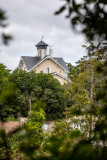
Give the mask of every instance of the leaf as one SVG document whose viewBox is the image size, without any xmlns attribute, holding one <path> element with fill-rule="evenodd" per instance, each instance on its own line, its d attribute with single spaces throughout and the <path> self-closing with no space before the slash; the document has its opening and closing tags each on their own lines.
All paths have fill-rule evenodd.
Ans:
<svg viewBox="0 0 107 160">
<path fill-rule="evenodd" d="M 13 39 L 14 38 L 10 35 L 8 35 L 4 33 L 2 33 L 2 40 L 5 45 L 8 45 L 9 41 Z"/>
<path fill-rule="evenodd" d="M 71 139 L 77 138 L 81 136 L 81 132 L 79 130 L 75 129 L 76 130 L 72 130 L 70 135 Z"/>
<path fill-rule="evenodd" d="M 92 144 L 88 141 L 80 141 L 74 148 L 70 158 L 74 160 L 88 160 L 92 159 L 92 158 L 93 154 L 92 156 L 93 151 L 92 153 L 93 149 Z"/>
<path fill-rule="evenodd" d="M 77 6 L 75 2 L 75 0 L 72 0 L 72 5 L 74 10 L 77 11 Z"/>
<path fill-rule="evenodd" d="M 69 7 L 68 14 L 66 17 L 66 18 L 70 18 L 71 13 L 72 15 L 73 9 L 74 8 Z"/>
<path fill-rule="evenodd" d="M 72 19 L 72 23 L 73 25 L 77 24 L 78 20 L 79 22 L 79 18 L 80 17 L 76 16 Z"/>
<path fill-rule="evenodd" d="M 55 15 L 62 13 L 66 8 L 65 4 L 64 6 L 62 6 L 59 10 L 55 12 Z"/>
</svg>

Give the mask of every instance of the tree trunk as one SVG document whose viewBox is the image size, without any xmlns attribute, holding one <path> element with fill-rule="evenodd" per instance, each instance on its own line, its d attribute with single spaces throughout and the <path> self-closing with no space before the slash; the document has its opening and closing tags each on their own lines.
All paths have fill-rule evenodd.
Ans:
<svg viewBox="0 0 107 160">
<path fill-rule="evenodd" d="M 29 97 L 29 110 L 30 112 L 32 108 L 31 103 L 31 99 Z"/>
<path fill-rule="evenodd" d="M 91 100 L 93 100 L 93 96 L 94 90 L 93 92 L 94 86 L 93 73 L 93 67 L 91 70 Z"/>
</svg>

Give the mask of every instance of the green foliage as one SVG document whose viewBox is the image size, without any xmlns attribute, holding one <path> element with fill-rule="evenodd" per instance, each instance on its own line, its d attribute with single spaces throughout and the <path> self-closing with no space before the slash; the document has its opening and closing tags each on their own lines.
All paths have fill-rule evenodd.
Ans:
<svg viewBox="0 0 107 160">
<path fill-rule="evenodd" d="M 29 95 L 34 88 L 35 88 L 36 84 L 36 76 L 35 72 L 31 71 L 33 72 L 27 72 L 23 70 L 15 69 L 17 70 L 14 70 L 10 76 L 9 80 L 11 81 L 9 82 L 12 82 L 16 84 L 17 88 L 19 88 L 21 92 L 21 94 L 25 93 L 27 91 Z"/>
<path fill-rule="evenodd" d="M 36 122 L 40 122 L 42 125 L 45 119 L 45 113 L 43 109 L 42 108 L 46 107 L 46 104 L 40 100 L 36 102 L 33 107 L 33 110 L 29 112 L 29 119 L 28 120 L 33 123 L 34 121 L 36 125 Z M 32 124 L 32 126 L 33 126 L 33 125 Z"/>
<path fill-rule="evenodd" d="M 45 110 L 47 119 L 50 120 L 56 119 L 58 118 L 62 118 L 63 116 L 62 112 L 63 112 L 66 105 L 66 103 L 64 99 L 64 94 L 63 88 L 59 82 L 58 80 L 54 79 L 52 75 L 50 74 L 39 73 L 37 74 L 34 72 L 28 72 L 28 73 L 25 71 L 16 69 L 12 74 L 11 73 L 9 80 L 11 81 L 9 82 L 14 82 L 19 90 L 16 92 L 17 100 L 15 105 L 16 107 L 14 108 L 21 108 L 20 111 L 20 112 L 22 116 L 26 116 L 29 109 L 29 103 L 28 99 L 32 100 L 31 101 L 31 105 L 33 105 L 38 99 L 42 99 L 46 104 Z M 19 110 L 16 111 L 19 112 Z M 19 106 L 21 107 L 18 107 Z"/>
<path fill-rule="evenodd" d="M 17 119 L 14 119 L 16 118 L 12 115 L 9 115 L 6 119 L 6 121 L 17 121 Z"/>
<path fill-rule="evenodd" d="M 20 144 L 24 141 L 26 141 L 24 139 L 26 138 L 26 134 L 25 130 L 20 130 L 22 131 L 18 131 L 15 133 L 13 134 L 12 132 L 9 136 L 8 134 L 8 139 L 11 150 L 11 159 L 18 159 L 16 160 L 22 159 L 26 159 L 27 160 L 28 159 L 27 156 L 24 155 L 20 150 Z"/>
<path fill-rule="evenodd" d="M 3 89 L 1 94 L 0 95 L 0 100 L 3 102 L 9 101 L 8 102 L 10 101 L 10 104 L 12 102 L 14 94 L 15 94 L 15 84 L 12 83 L 8 83 L 6 87 Z"/>
<path fill-rule="evenodd" d="M 82 140 L 84 141 L 80 141 L 77 145 L 75 145 L 74 149 L 71 154 L 69 158 L 69 159 L 80 160 L 88 160 L 93 159 L 93 147 L 91 143 L 89 142 L 91 141 L 86 140 Z"/>
<path fill-rule="evenodd" d="M 56 121 L 54 125 L 55 125 L 53 133 L 58 136 L 66 135 L 69 134 L 72 128 L 71 126 L 71 122 L 66 121 L 68 120 L 63 119 L 63 120 Z"/>
<path fill-rule="evenodd" d="M 12 105 L 15 101 L 15 95 L 16 89 L 14 84 L 12 83 L 7 83 L 7 87 L 6 85 L 5 87 L 2 91 L 0 95 L 0 111 L 1 109 L 0 114 L 0 119 L 1 121 L 5 121 L 8 116 L 13 114 L 14 112 L 14 107 L 13 109 Z"/>
<path fill-rule="evenodd" d="M 22 76 L 19 79 L 15 74 L 16 78 L 14 80 L 14 74 L 11 80 L 10 76 L 11 83 L 13 79 L 18 88 L 17 93 L 17 105 L 20 104 L 25 107 L 25 103 L 27 100 L 27 98 L 31 98 L 33 106 L 31 111 L 29 112 L 27 124 L 26 122 L 24 130 L 17 135 L 10 138 L 10 140 L 15 140 L 15 142 L 11 148 L 14 155 L 18 160 L 18 156 L 23 159 L 42 159 L 55 160 L 53 159 L 61 160 L 64 156 L 66 160 L 72 159 L 76 160 L 79 159 L 90 160 L 88 159 L 96 160 L 100 159 L 105 160 L 107 148 L 106 146 L 107 138 L 107 122 L 106 124 L 107 116 L 106 108 L 107 94 L 106 90 L 107 86 L 106 83 L 107 65 L 105 55 L 105 49 L 101 49 L 97 50 L 91 46 L 87 48 L 90 52 L 89 56 L 81 58 L 81 59 L 78 63 L 78 72 L 72 72 L 73 80 L 71 83 L 67 84 L 62 87 L 58 81 L 53 79 L 51 75 L 46 75 L 42 73 L 38 74 L 35 74 L 35 87 L 31 87 L 29 82 L 25 81 L 27 86 L 31 89 L 29 93 L 25 88 L 23 89 L 19 82 L 24 83 Z M 43 133 L 42 126 L 44 122 L 45 117 L 51 119 L 61 118 L 63 110 L 66 118 L 62 120 L 58 121 L 53 125 L 55 125 L 54 130 L 50 136 L 44 135 Z M 102 51 L 104 53 L 101 58 Z M 66 104 L 67 106 L 66 111 L 65 108 Z M 23 106 L 22 108 L 23 112 L 24 112 Z M 26 75 L 27 73 L 22 72 Z M 92 51 L 94 49 L 94 54 Z M 33 102 L 36 100 L 36 103 Z M 79 129 L 72 129 L 77 128 Z"/>
<path fill-rule="evenodd" d="M 59 160 L 65 158 L 63 159 L 69 160 L 71 159 L 76 160 L 81 159 L 88 160 L 92 159 L 93 160 L 105 160 L 107 155 L 107 145 L 106 147 L 107 139 L 107 122 L 106 124 L 107 118 L 107 83 L 106 77 L 107 73 L 107 62 L 103 55 L 100 57 L 100 61 L 97 60 L 101 54 L 101 50 L 97 50 L 96 54 L 92 52 L 88 55 L 92 57 L 85 62 L 83 57 L 79 63 L 79 65 L 80 71 L 76 78 L 76 81 L 71 84 L 70 84 L 66 87 L 65 85 L 65 94 L 66 98 L 68 98 L 67 96 L 71 97 L 73 105 L 66 110 L 66 119 L 62 121 L 56 122 L 53 134 L 54 134 L 49 140 L 49 141 L 44 149 L 47 154 L 40 156 L 39 159 L 57 159 Z M 78 130 L 72 130 L 71 124 L 74 123 L 76 124 L 81 119 L 80 123 L 81 125 L 83 120 L 84 125 L 80 127 L 80 131 Z M 96 71 L 96 66 L 100 66 L 98 68 L 99 73 L 97 72 Z M 72 116 L 74 116 L 75 114 L 77 119 L 73 119 Z M 68 116 L 70 119 L 69 123 L 67 120 Z M 69 91 L 66 90 L 70 87 Z M 84 66 L 85 63 L 85 68 Z M 97 83 L 100 82 L 99 84 Z"/>
<path fill-rule="evenodd" d="M 62 91 L 56 93 L 55 91 L 47 88 L 46 90 L 45 88 L 43 95 L 42 94 L 42 99 L 47 105 L 46 109 L 45 110 L 47 117 L 47 119 L 52 120 L 59 118 L 62 118 L 63 117 L 62 113 L 64 110 L 65 106 L 64 102 L 65 104 L 64 99 L 63 92 L 60 92 Z"/>
<path fill-rule="evenodd" d="M 71 76 L 73 82 L 69 84 L 64 86 L 64 90 L 56 79 L 55 81 L 50 74 L 46 75 L 42 73 L 38 74 L 31 73 L 27 73 L 24 71 L 16 70 L 10 77 L 10 81 L 15 83 L 18 89 L 17 98 L 17 105 L 22 103 L 25 109 L 25 103 L 27 98 L 34 102 L 36 99 L 37 103 L 33 106 L 33 110 L 29 114 L 28 122 L 25 126 L 24 132 L 19 132 L 22 134 L 15 137 L 17 142 L 19 140 L 18 146 L 14 145 L 12 146 L 16 147 L 16 152 L 23 151 L 26 156 L 22 157 L 17 157 L 17 159 L 21 159 L 44 160 L 63 160 L 61 159 L 70 160 L 106 160 L 107 154 L 107 58 L 106 49 L 107 47 L 98 45 L 97 48 L 91 43 L 91 46 L 88 47 L 84 46 L 88 51 L 88 56 L 84 57 L 79 61 L 77 67 L 71 70 L 72 66 L 70 64 Z M 69 13 L 66 18 L 71 18 L 71 22 L 74 27 L 82 24 L 81 32 L 84 33 L 89 40 L 99 40 L 96 42 L 103 40 L 107 40 L 107 34 L 106 30 L 107 22 L 106 20 L 107 14 L 103 6 L 107 4 L 106 0 L 101 1 L 101 0 L 96 1 L 92 0 L 85 0 L 79 4 L 74 0 L 65 0 L 66 5 L 62 6 L 56 14 L 63 12 L 67 8 Z M 43 138 L 43 133 L 41 127 L 43 124 L 45 118 L 45 114 L 42 108 L 40 108 L 44 106 L 49 119 L 53 118 L 57 118 L 61 117 L 65 107 L 65 100 L 68 108 L 67 108 L 65 113 L 67 119 L 57 122 L 56 122 L 53 134 L 51 136 Z M 0 89 L 1 100 L 0 103 L 0 107 L 4 108 L 3 114 L 9 106 L 8 102 L 9 104 L 8 97 L 12 95 L 2 91 L 6 91 L 6 86 L 8 90 L 8 83 L 7 76 L 3 73 L 2 87 Z M 10 159 L 10 149 L 8 143 L 7 137 L 4 131 L 0 131 L 0 147 L 1 159 Z M 71 122 L 76 124 L 80 120 L 80 124 L 85 121 L 85 123 L 80 129 L 72 130 Z M 41 98 L 46 104 L 46 105 L 41 101 L 37 101 L 37 100 Z M 70 122 L 66 122 L 68 117 L 70 117 Z M 75 120 L 71 117 L 75 115 Z M 6 82 L 4 80 L 6 76 Z M 9 108 L 13 109 L 12 107 Z M 19 108 L 20 111 L 20 105 Z"/>
<path fill-rule="evenodd" d="M 42 87 L 42 99 L 47 105 L 46 109 L 45 110 L 47 117 L 47 119 L 51 120 L 63 117 L 62 111 L 63 112 L 66 105 L 64 98 L 63 89 L 61 85 L 58 80 L 54 79 L 51 74 L 47 74 L 39 73 L 41 74 L 37 74 L 37 78 L 38 86 Z"/>
<path fill-rule="evenodd" d="M 6 66 L 0 63 L 0 94 L 6 85 L 8 81 L 9 72 L 8 71 L 6 68 Z"/>
<path fill-rule="evenodd" d="M 0 130 L 0 160 L 8 160 L 6 159 L 11 160 L 11 150 L 8 142 L 8 138 L 4 130 Z"/>
<path fill-rule="evenodd" d="M 56 92 L 61 91 L 61 86 L 60 82 L 56 79 L 55 80 L 51 74 L 38 73 L 36 78 L 37 82 L 36 80 L 37 84 L 37 86 L 43 87 L 42 88 L 43 90 L 47 88 L 51 88 L 50 89 L 55 91 Z"/>
<path fill-rule="evenodd" d="M 16 87 L 14 83 L 9 83 L 8 79 L 9 75 L 9 72 L 3 64 L 0 64 L 0 120 L 4 121 L 5 119 L 6 121 L 6 117 L 7 117 L 12 114 L 13 114 L 13 108 L 11 106 L 14 102 L 15 99 Z"/>
<path fill-rule="evenodd" d="M 84 89 L 84 83 L 83 78 L 84 80 L 83 73 L 82 75 L 78 74 L 80 75 L 76 78 L 75 82 L 73 82 L 70 84 L 65 85 L 64 88 L 65 89 L 64 94 L 65 98 L 67 102 L 67 107 L 71 107 L 71 106 L 73 107 L 74 105 L 74 109 L 79 111 L 81 109 L 85 107 L 89 104 L 90 100 L 89 94 L 87 93 L 89 93 L 86 86 Z"/>
<path fill-rule="evenodd" d="M 71 62 L 70 64 L 69 62 L 67 65 L 69 72 L 68 77 L 73 81 L 76 75 L 78 75 L 79 71 L 79 70 L 78 66 L 72 66 Z"/>
<path fill-rule="evenodd" d="M 0 79 L 2 79 L 9 76 L 9 72 L 6 68 L 6 66 L 1 63 L 0 64 Z"/>
<path fill-rule="evenodd" d="M 46 141 L 46 143 L 43 149 L 44 152 L 36 158 L 34 159 L 40 159 L 38 160 L 42 159 L 51 160 L 57 159 L 60 160 L 64 158 L 64 159 L 68 160 L 71 158 L 72 150 L 73 146 L 74 148 L 74 144 L 78 144 L 76 143 L 81 140 L 79 140 L 80 136 L 80 132 L 77 130 L 75 130 L 71 132 L 70 136 L 65 134 L 61 136 L 55 135 L 50 136 Z"/>
<path fill-rule="evenodd" d="M 43 108 L 47 105 L 46 104 L 39 100 L 40 101 L 36 101 L 38 102 L 34 104 L 33 109 L 33 110 L 29 112 L 29 115 L 27 123 L 25 125 L 25 130 L 26 134 L 24 139 L 21 143 L 20 146 L 20 150 L 33 159 L 36 151 L 40 146 L 43 140 L 43 132 L 42 128 L 45 118 L 45 113 L 42 108 Z"/>
<path fill-rule="evenodd" d="M 44 140 L 44 136 L 42 128 L 45 118 L 46 115 L 42 108 L 43 108 L 47 105 L 45 103 L 40 100 L 38 100 L 34 105 L 32 109 L 33 110 L 29 112 L 29 117 L 28 115 L 27 121 L 24 125 L 24 127 L 18 129 L 12 133 L 8 135 L 9 137 L 9 142 L 11 149 L 11 155 L 12 159 L 35 159 L 36 155 L 37 154 L 39 153 L 39 149 L 40 149 Z"/>
<path fill-rule="evenodd" d="M 70 138 L 72 139 L 80 137 L 81 133 L 79 130 L 72 130 L 70 133 Z"/>
</svg>

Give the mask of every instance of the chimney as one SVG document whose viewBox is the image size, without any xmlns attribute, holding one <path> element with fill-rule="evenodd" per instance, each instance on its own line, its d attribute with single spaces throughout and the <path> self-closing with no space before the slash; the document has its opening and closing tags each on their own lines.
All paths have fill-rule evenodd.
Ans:
<svg viewBox="0 0 107 160">
<path fill-rule="evenodd" d="M 52 46 L 50 46 L 49 50 L 49 54 L 52 58 L 53 56 L 53 51 Z"/>
</svg>

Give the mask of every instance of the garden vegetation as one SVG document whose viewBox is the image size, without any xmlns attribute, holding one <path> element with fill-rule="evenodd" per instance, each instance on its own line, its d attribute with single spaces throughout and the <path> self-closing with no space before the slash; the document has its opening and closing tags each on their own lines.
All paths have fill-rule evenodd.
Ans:
<svg viewBox="0 0 107 160">
<path fill-rule="evenodd" d="M 17 69 L 10 74 L 8 69 L 2 64 L 0 64 L 0 121 L 3 122 L 12 119 L 16 120 L 21 117 L 27 117 L 27 121 L 24 126 L 10 133 L 6 134 L 4 130 L 0 130 L 0 159 L 3 160 L 21 159 L 26 160 L 98 160 L 106 160 L 107 154 L 107 47 L 106 43 L 107 39 L 107 14 L 105 7 L 107 4 L 106 0 L 84 0 L 80 3 L 74 0 L 65 0 L 65 5 L 60 8 L 55 14 L 59 14 L 66 10 L 68 11 L 67 18 L 70 18 L 73 28 L 79 25 L 82 25 L 81 32 L 86 36 L 87 40 L 93 41 L 94 40 L 98 43 L 93 43 L 91 42 L 89 46 L 83 46 L 87 51 L 88 55 L 83 57 L 78 61 L 76 66 L 72 66 L 69 62 L 68 67 L 70 72 L 69 77 L 72 81 L 69 83 L 62 86 L 60 83 L 49 74 L 28 72 Z M 50 133 L 43 133 L 42 126 L 46 120 L 50 120 L 54 121 L 54 130 Z"/>
</svg>

